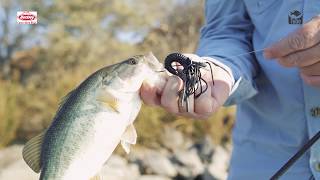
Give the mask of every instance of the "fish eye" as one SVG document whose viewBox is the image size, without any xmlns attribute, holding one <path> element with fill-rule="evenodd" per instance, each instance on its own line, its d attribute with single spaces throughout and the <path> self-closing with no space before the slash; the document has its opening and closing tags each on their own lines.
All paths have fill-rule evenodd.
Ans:
<svg viewBox="0 0 320 180">
<path fill-rule="evenodd" d="M 136 59 L 132 58 L 128 61 L 129 64 L 134 65 L 138 64 L 138 61 Z"/>
<path fill-rule="evenodd" d="M 108 81 L 107 77 L 103 77 L 102 82 L 103 85 L 108 85 L 109 82 Z"/>
</svg>

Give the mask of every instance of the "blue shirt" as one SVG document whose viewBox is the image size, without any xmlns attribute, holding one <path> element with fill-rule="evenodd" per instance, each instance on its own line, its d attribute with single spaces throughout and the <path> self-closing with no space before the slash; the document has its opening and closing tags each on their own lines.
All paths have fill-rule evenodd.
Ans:
<svg viewBox="0 0 320 180">
<path fill-rule="evenodd" d="M 226 105 L 237 104 L 237 117 L 233 133 L 233 142 L 234 148 L 230 164 L 229 180 L 259 180 L 268 179 L 309 139 L 320 130 L 320 89 L 309 86 L 301 80 L 298 68 L 287 68 L 280 66 L 277 62 L 264 59 L 263 54 L 260 50 L 279 40 L 295 30 L 301 27 L 301 18 L 305 24 L 313 17 L 320 14 L 320 0 L 218 0 L 207 0 L 205 6 L 206 23 L 202 29 L 197 54 L 203 57 L 210 57 L 217 60 L 230 68 L 236 82 L 232 93 L 228 99 Z M 308 180 L 314 178 L 320 180 L 320 140 L 312 147 L 310 152 L 306 153 L 280 180 Z M 259 50 L 255 53 L 243 55 L 254 50 Z M 304 14 L 294 13 L 295 10 Z"/>
</svg>

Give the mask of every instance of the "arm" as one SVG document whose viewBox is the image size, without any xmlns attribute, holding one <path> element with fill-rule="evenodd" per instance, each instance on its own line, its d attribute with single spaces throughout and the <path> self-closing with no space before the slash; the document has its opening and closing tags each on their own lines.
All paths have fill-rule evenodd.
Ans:
<svg viewBox="0 0 320 180">
<path fill-rule="evenodd" d="M 198 61 L 209 60 L 214 61 L 212 64 L 214 74 L 214 84 L 213 86 L 211 75 L 208 71 L 203 71 L 203 78 L 209 85 L 207 91 L 198 98 L 193 99 L 193 110 L 188 113 L 178 107 L 179 92 L 183 87 L 182 80 L 175 76 L 171 76 L 167 77 L 167 81 L 164 86 L 159 87 L 151 86 L 144 84 L 141 89 L 140 94 L 145 103 L 151 105 L 160 105 L 168 111 L 174 114 L 204 119 L 216 111 L 220 106 L 237 103 L 243 100 L 251 97 L 257 93 L 253 83 L 253 80 L 257 73 L 258 66 L 253 56 L 249 55 L 244 56 L 240 56 L 236 58 L 226 58 L 235 55 L 247 53 L 252 50 L 251 45 L 251 36 L 253 28 L 246 12 L 243 2 L 239 0 L 206 0 L 206 18 L 207 22 L 201 32 L 201 35 L 198 53 L 202 58 L 193 54 L 186 55 L 194 61 Z M 234 79 L 237 82 L 234 84 Z M 230 94 L 230 89 L 232 93 Z"/>
<path fill-rule="evenodd" d="M 320 33 L 320 15 L 318 15 L 305 24 L 300 28 L 295 31 L 289 35 L 265 50 L 265 57 L 269 59 L 276 59 L 280 65 L 289 68 L 298 68 L 300 71 L 301 77 L 305 82 L 311 86 L 320 88 Z"/>
<path fill-rule="evenodd" d="M 253 54 L 245 54 L 253 50 L 252 49 L 251 39 L 253 30 L 253 26 L 247 13 L 246 8 L 242 0 L 206 0 L 205 9 L 206 23 L 201 32 L 199 45 L 198 47 L 197 54 L 205 59 L 221 63 L 229 67 L 236 82 L 228 99 L 225 105 L 228 105 L 238 103 L 253 96 L 257 93 L 254 83 L 254 79 L 258 72 L 258 65 Z"/>
</svg>

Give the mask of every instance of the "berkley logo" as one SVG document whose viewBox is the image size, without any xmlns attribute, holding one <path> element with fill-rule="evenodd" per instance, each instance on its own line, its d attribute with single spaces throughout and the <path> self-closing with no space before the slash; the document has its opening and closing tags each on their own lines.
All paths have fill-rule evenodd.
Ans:
<svg viewBox="0 0 320 180">
<path fill-rule="evenodd" d="M 35 11 L 18 11 L 17 14 L 17 23 L 20 24 L 37 24 L 37 12 Z"/>
<path fill-rule="evenodd" d="M 301 13 L 301 12 L 297 10 L 292 10 L 294 11 L 290 11 L 288 17 L 288 23 L 291 24 L 303 24 L 303 13 Z"/>
</svg>

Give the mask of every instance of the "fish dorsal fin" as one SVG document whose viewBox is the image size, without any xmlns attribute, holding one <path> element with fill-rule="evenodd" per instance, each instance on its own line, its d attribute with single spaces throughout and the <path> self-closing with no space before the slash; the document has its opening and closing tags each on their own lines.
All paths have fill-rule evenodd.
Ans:
<svg viewBox="0 0 320 180">
<path fill-rule="evenodd" d="M 66 95 L 61 99 L 60 104 L 61 105 L 63 105 L 69 98 L 73 93 L 75 90 L 74 88 L 73 90 L 72 90 Z"/>
<path fill-rule="evenodd" d="M 61 102 L 60 100 L 58 111 L 59 111 L 66 102 L 75 91 L 77 89 L 74 89 L 71 91 L 61 99 Z"/>
<path fill-rule="evenodd" d="M 134 124 L 130 124 L 127 128 L 123 135 L 122 134 L 121 140 L 121 144 L 126 153 L 129 153 L 130 151 L 130 145 L 135 144 L 136 144 L 137 134 L 134 126 L 132 125 Z"/>
<path fill-rule="evenodd" d="M 107 91 L 103 91 L 103 93 L 99 93 L 99 95 L 97 95 L 97 100 L 103 103 L 107 108 L 111 108 L 113 111 L 118 112 L 119 112 L 119 101 L 111 92 Z"/>
<path fill-rule="evenodd" d="M 24 160 L 31 169 L 37 173 L 39 173 L 41 169 L 40 158 L 41 152 L 41 148 L 44 136 L 46 131 L 44 131 L 27 142 L 23 149 L 22 155 Z"/>
<path fill-rule="evenodd" d="M 95 175 L 95 176 L 89 179 L 90 180 L 103 180 L 103 178 L 99 175 Z"/>
</svg>

